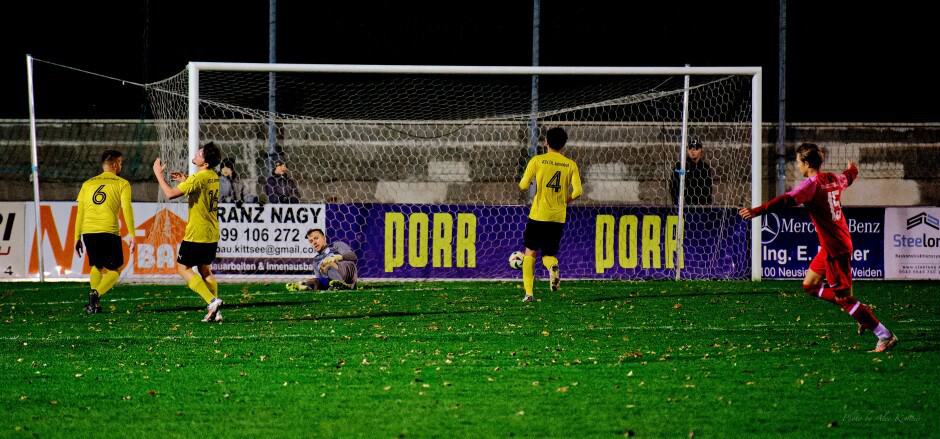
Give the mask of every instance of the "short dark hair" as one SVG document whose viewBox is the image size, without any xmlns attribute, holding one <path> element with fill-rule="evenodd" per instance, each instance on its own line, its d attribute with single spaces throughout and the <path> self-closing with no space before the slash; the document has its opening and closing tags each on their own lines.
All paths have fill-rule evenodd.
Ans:
<svg viewBox="0 0 940 439">
<path fill-rule="evenodd" d="M 327 237 L 326 236 L 323 230 L 319 228 L 313 228 L 311 229 L 310 229 L 306 232 L 305 237 L 309 237 L 312 233 L 317 232 L 318 232 L 325 237 Z"/>
<path fill-rule="evenodd" d="M 548 130 L 546 134 L 546 139 L 549 146 L 550 147 L 555 150 L 559 150 L 563 149 L 566 144 L 568 137 L 566 132 L 563 128 L 559 127 L 555 127 Z"/>
<path fill-rule="evenodd" d="M 101 163 L 111 163 L 115 160 L 122 157 L 122 153 L 116 150 L 112 150 L 108 149 L 110 150 L 105 150 L 102 154 L 101 159 Z"/>
<path fill-rule="evenodd" d="M 222 159 L 221 152 L 218 146 L 215 145 L 214 142 L 209 142 L 202 147 L 203 151 L 203 157 L 207 164 L 209 168 L 214 168 L 219 165 Z"/>
<path fill-rule="evenodd" d="M 824 153 L 818 145 L 811 143 L 801 143 L 797 149 L 797 160 L 806 162 L 809 167 L 813 169 L 819 170 L 824 160 Z"/>
</svg>

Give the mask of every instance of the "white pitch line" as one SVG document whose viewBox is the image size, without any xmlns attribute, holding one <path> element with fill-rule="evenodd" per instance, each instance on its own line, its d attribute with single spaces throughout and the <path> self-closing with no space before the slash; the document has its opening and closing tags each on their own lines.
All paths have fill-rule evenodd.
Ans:
<svg viewBox="0 0 940 439">
<path fill-rule="evenodd" d="M 480 291 L 480 288 L 424 287 L 407 287 L 409 288 L 365 290 L 371 293 L 388 293 L 417 292 L 438 291 L 451 292 Z M 127 298 L 102 299 L 102 303 L 123 302 L 178 300 L 190 300 L 198 296 L 194 294 L 182 296 Z M 250 293 L 249 296 L 294 296 L 307 294 L 312 295 L 346 293 L 354 293 L 357 291 L 323 291 L 319 292 L 311 291 L 303 292 L 276 291 L 270 292 L 264 292 Z M 0 302 L 0 307 L 8 305 L 17 306 L 30 306 L 34 305 L 43 306 L 86 304 L 84 300 L 76 301 L 36 302 L 12 303 L 14 302 Z M 625 296 L 621 299 L 626 300 L 645 298 L 668 298 L 671 296 L 665 295 L 660 296 Z M 568 292 L 576 292 L 580 289 L 569 289 Z M 227 297 L 240 297 L 237 295 L 230 295 Z M 585 286 L 584 290 L 592 290 Z"/>
<path fill-rule="evenodd" d="M 189 300 L 199 297 L 193 293 L 192 295 L 182 296 L 151 297 L 133 298 L 100 299 L 102 304 L 114 302 L 156 301 L 177 300 Z M 12 305 L 15 306 L 28 306 L 39 305 L 43 306 L 52 305 L 71 305 L 88 303 L 86 301 L 80 300 L 78 301 L 39 302 L 10 303 L 10 302 L 0 304 L 0 306 Z M 268 292 L 266 293 L 254 293 L 250 296 L 271 296 L 293 294 L 299 294 L 296 292 Z"/>
<path fill-rule="evenodd" d="M 0 340 L 7 341 L 22 341 L 27 342 L 45 341 L 124 340 L 184 340 L 188 339 L 199 340 L 205 339 L 212 340 L 286 339 L 293 338 L 324 339 L 334 339 L 343 336 L 335 334 L 249 334 L 247 335 L 230 335 L 208 336 L 197 335 L 189 336 L 128 335 L 114 336 L 65 336 L 59 337 L 1 336 Z M 577 328 L 566 331 L 570 332 L 605 331 L 689 331 L 748 332 L 767 331 L 765 330 L 792 332 L 829 332 L 828 327 L 839 326 L 846 326 L 846 323 L 823 322 L 814 324 L 784 326 L 767 324 L 741 325 L 730 327 L 706 326 L 699 327 L 693 326 L 673 326 L 669 325 L 655 326 L 629 326 L 594 328 Z M 484 335 L 495 335 L 518 336 L 520 331 L 489 331 L 481 330 L 454 332 L 449 334 L 460 336 L 479 334 Z M 940 328 L 934 327 L 901 327 L 905 331 L 917 331 L 936 332 Z M 386 337 L 407 337 L 412 338 L 419 335 L 415 333 L 402 334 L 382 333 Z M 923 324 L 940 323 L 940 320 L 918 321 L 908 320 L 894 323 L 914 323 Z M 362 335 L 370 340 L 373 336 Z M 555 329 L 560 332 L 565 330 Z"/>
<path fill-rule="evenodd" d="M 311 295 L 315 297 L 319 295 L 327 295 L 347 293 L 354 293 L 357 291 L 325 291 L 321 292 L 309 291 L 290 292 L 288 291 L 277 291 L 273 292 L 265 292 L 249 293 L 250 297 L 261 296 L 294 296 Z M 182 296 L 153 297 L 101 299 L 102 304 L 114 302 L 158 301 L 173 300 L 190 300 L 199 297 L 195 293 L 190 295 Z M 84 304 L 88 302 L 82 300 L 76 301 L 38 302 L 28 302 L 18 303 L 10 302 L 0 303 L 0 307 L 9 305 L 14 306 L 29 306 L 38 305 L 42 306 L 57 305 L 69 305 Z M 398 293 L 404 292 L 441 291 L 445 290 L 450 291 L 455 291 L 452 289 L 438 288 L 409 288 L 405 289 L 393 289 L 371 290 L 369 291 Z M 240 295 L 230 295 L 228 297 L 240 298 Z"/>
</svg>

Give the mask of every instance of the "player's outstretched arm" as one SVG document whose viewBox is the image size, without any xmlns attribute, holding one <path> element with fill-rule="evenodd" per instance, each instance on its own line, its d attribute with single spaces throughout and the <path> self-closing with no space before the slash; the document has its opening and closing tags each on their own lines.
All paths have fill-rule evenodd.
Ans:
<svg viewBox="0 0 940 439">
<path fill-rule="evenodd" d="M 741 208 L 738 212 L 740 217 L 745 220 L 750 220 L 758 215 L 755 214 L 753 209 L 749 208 Z"/>
<path fill-rule="evenodd" d="M 749 220 L 765 213 L 787 207 L 795 206 L 797 203 L 793 196 L 788 193 L 780 196 L 776 197 L 761 205 L 753 208 L 741 208 L 738 213 L 745 220 Z"/>
</svg>

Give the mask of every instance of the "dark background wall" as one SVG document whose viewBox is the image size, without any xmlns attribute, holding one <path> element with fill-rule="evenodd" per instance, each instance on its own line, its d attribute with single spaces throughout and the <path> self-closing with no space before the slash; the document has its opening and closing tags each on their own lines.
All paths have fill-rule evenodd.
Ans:
<svg viewBox="0 0 940 439">
<path fill-rule="evenodd" d="M 95 2 L 58 2 L 38 0 L 22 3 L 0 20 L 0 118 L 27 118 L 25 54 L 139 82 L 155 81 L 181 71 L 190 60 L 267 62 L 267 1 L 108 0 Z M 928 68 L 937 39 L 932 28 L 935 15 L 929 2 L 856 2 L 789 1 L 788 68 L 788 117 L 789 121 L 940 122 L 936 101 L 940 94 L 932 83 L 934 76 Z M 777 119 L 777 2 L 736 0 L 720 2 L 682 1 L 620 2 L 544 0 L 542 4 L 541 65 L 679 66 L 687 63 L 698 66 L 762 66 L 764 70 L 764 119 L 771 122 Z M 318 2 L 281 0 L 279 4 L 278 58 L 281 62 L 395 64 L 526 65 L 531 61 L 531 1 L 427 2 Z M 39 70 L 42 88 L 37 89 L 39 118 L 76 118 L 147 117 L 139 90 L 102 94 L 80 84 L 56 89 Z"/>
</svg>

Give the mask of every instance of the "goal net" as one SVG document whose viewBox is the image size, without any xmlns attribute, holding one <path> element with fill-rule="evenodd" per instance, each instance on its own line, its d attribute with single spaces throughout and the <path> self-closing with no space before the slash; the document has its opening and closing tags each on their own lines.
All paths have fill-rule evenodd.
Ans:
<svg viewBox="0 0 940 439">
<path fill-rule="evenodd" d="M 752 79 L 758 69 L 680 69 L 644 72 L 627 69 L 475 68 L 261 65 L 192 63 L 186 71 L 147 87 L 154 114 L 162 157 L 170 169 L 186 170 L 198 145 L 211 141 L 223 149 L 221 238 L 216 269 L 221 276 L 309 277 L 312 251 L 304 236 L 308 229 L 323 228 L 331 241 L 344 241 L 356 251 L 362 278 L 519 278 L 506 262 L 511 252 L 523 249 L 522 235 L 532 194 L 517 187 L 528 160 L 545 149 L 541 136 L 552 127 L 564 127 L 570 139 L 562 152 L 578 164 L 585 194 L 569 206 L 559 258 L 564 278 L 645 279 L 736 279 L 752 277 L 750 224 L 736 217 L 737 208 L 751 204 L 756 186 L 752 170 L 755 146 L 759 144 Z M 151 223 L 154 235 L 178 234 L 169 218 Z M 544 278 L 548 273 L 537 263 L 536 275 Z M 532 73 L 539 73 L 534 94 Z M 692 142 L 702 148 L 687 153 Z"/>
</svg>

